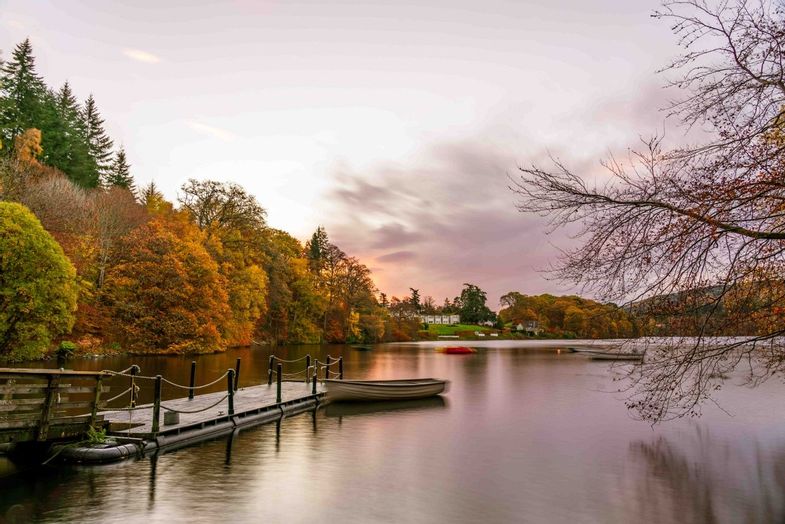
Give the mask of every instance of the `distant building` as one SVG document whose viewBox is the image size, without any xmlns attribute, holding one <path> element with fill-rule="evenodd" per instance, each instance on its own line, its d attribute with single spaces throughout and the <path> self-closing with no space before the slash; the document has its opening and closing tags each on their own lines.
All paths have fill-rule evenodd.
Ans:
<svg viewBox="0 0 785 524">
<path fill-rule="evenodd" d="M 422 323 L 442 325 L 454 325 L 460 323 L 460 316 L 456 314 L 449 315 L 419 315 Z"/>
<path fill-rule="evenodd" d="M 534 320 L 531 320 L 520 323 L 516 326 L 516 331 L 523 331 L 530 335 L 539 335 L 542 330 L 539 325 L 539 322 Z"/>
</svg>

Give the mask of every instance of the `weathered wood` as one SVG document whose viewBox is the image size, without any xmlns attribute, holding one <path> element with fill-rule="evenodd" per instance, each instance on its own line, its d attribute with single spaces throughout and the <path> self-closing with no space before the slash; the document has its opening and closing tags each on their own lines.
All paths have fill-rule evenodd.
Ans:
<svg viewBox="0 0 785 524">
<path fill-rule="evenodd" d="M 162 375 L 156 375 L 154 395 L 153 413 L 152 420 L 152 431 L 153 435 L 157 435 L 159 430 L 160 414 L 160 408 L 162 389 Z"/>
<path fill-rule="evenodd" d="M 194 396 L 194 392 L 196 371 L 196 361 L 192 361 L 191 363 L 189 387 L 190 387 L 188 395 L 189 400 L 193 400 Z"/>
<path fill-rule="evenodd" d="M 316 394 L 317 390 L 318 380 L 317 373 L 318 365 L 318 361 L 316 361 L 316 367 L 315 365 L 313 369 L 312 386 L 312 394 Z"/>
<path fill-rule="evenodd" d="M 12 408 L 16 406 L 33 405 L 37 406 L 43 404 L 45 400 L 44 396 L 36 398 L 7 399 L 0 400 L 0 410 L 9 410 L 3 408 Z"/>
<path fill-rule="evenodd" d="M 102 382 L 103 378 L 99 376 L 96 380 L 95 392 L 92 405 L 91 416 L 91 426 L 95 426 L 96 417 L 100 400 L 100 396 L 102 387 Z"/>
<path fill-rule="evenodd" d="M 271 354 L 268 360 L 268 386 L 272 384 L 273 371 L 273 367 L 275 358 L 275 356 Z"/>
<path fill-rule="evenodd" d="M 36 440 L 41 441 L 47 440 L 49 427 L 49 420 L 52 414 L 53 406 L 57 399 L 57 391 L 56 391 L 60 381 L 61 375 L 48 375 L 49 387 L 46 391 L 46 399 L 43 407 L 41 419 Z"/>
<path fill-rule="evenodd" d="M 237 358 L 236 361 L 235 371 L 234 378 L 234 389 L 236 392 L 239 386 L 240 370 L 241 362 L 241 358 Z"/>
<path fill-rule="evenodd" d="M 338 363 L 339 369 L 339 379 L 343 380 L 343 357 L 339 357 Z"/>
<path fill-rule="evenodd" d="M 325 372 L 324 376 L 325 380 L 330 378 L 331 357 L 328 354 L 325 364 Z"/>
<path fill-rule="evenodd" d="M 98 376 L 111 377 L 111 374 L 103 371 L 83 371 L 58 369 L 14 368 L 0 368 L 0 377 L 4 378 L 13 377 L 20 377 L 29 378 L 31 375 L 36 376 L 65 376 L 94 377 Z"/>
<path fill-rule="evenodd" d="M 228 384 L 216 392 L 196 395 L 194 399 L 189 401 L 186 397 L 165 400 L 161 403 L 169 408 L 185 411 L 207 410 L 194 413 L 180 413 L 180 424 L 169 426 L 160 426 L 159 435 L 180 432 L 183 428 L 198 425 L 209 426 L 228 417 L 226 401 L 215 403 L 227 395 Z M 313 398 L 312 388 L 301 381 L 283 381 L 282 386 L 282 404 L 276 402 L 276 385 L 270 386 L 264 384 L 256 386 L 246 386 L 234 394 L 233 399 L 234 416 L 270 409 L 293 401 Z M 120 411 L 98 412 L 110 423 L 109 432 L 115 432 L 119 435 L 146 438 L 152 438 L 152 404 L 145 404 L 132 412 Z M 318 383 L 316 395 L 323 394 L 326 388 Z"/>
<path fill-rule="evenodd" d="M 234 373 L 235 371 L 229 368 L 227 376 L 227 384 L 228 406 L 228 414 L 233 416 L 234 412 L 234 405 L 233 401 L 236 385 Z"/>
<path fill-rule="evenodd" d="M 43 390 L 45 390 L 48 386 L 46 382 L 38 384 L 22 384 L 4 385 L 0 385 L 0 394 L 36 394 L 34 393 L 43 394 Z"/>
<path fill-rule="evenodd" d="M 139 365 L 132 365 L 130 371 L 131 378 L 130 379 L 130 395 L 129 406 L 133 408 L 136 406 L 137 394 L 135 382 L 135 378 L 133 378 L 141 372 Z"/>
<path fill-rule="evenodd" d="M 80 408 L 93 408 L 93 401 L 73 401 L 71 402 L 63 402 L 57 403 L 54 407 L 58 410 L 63 411 L 61 410 Z"/>
<path fill-rule="evenodd" d="M 282 364 L 278 362 L 277 368 L 277 372 L 276 403 L 281 403 L 282 399 Z"/>
</svg>

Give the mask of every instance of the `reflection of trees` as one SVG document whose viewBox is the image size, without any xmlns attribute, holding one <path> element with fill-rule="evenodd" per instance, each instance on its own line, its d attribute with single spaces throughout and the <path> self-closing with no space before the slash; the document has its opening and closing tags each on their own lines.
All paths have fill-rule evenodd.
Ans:
<svg viewBox="0 0 785 524">
<path fill-rule="evenodd" d="M 639 441 L 631 445 L 629 452 L 643 471 L 636 470 L 635 488 L 625 499 L 625 515 L 646 522 L 785 522 L 785 448 L 773 449 L 763 448 L 758 441 L 749 446 L 716 440 L 707 432 L 699 429 L 694 439 L 684 439 L 682 447 L 667 438 L 661 436 L 652 442 Z"/>
</svg>

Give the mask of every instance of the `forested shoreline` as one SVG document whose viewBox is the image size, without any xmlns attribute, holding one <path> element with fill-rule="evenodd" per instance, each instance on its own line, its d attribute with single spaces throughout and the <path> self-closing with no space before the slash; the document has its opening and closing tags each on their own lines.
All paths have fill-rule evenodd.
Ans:
<svg viewBox="0 0 785 524">
<path fill-rule="evenodd" d="M 68 83 L 56 90 L 48 86 L 36 70 L 31 41 L 25 39 L 0 66 L 0 239 L 2 243 L 0 283 L 0 358 L 15 360 L 41 358 L 59 346 L 65 352 L 203 353 L 256 343 L 367 343 L 415 340 L 423 336 L 418 314 L 430 311 L 458 312 L 475 322 L 495 320 L 479 287 L 467 283 L 462 295 L 437 308 L 430 297 L 421 305 L 417 289 L 401 300 L 378 292 L 368 267 L 333 244 L 321 226 L 304 245 L 288 233 L 267 226 L 265 210 L 254 197 L 237 184 L 191 179 L 183 185 L 176 203 L 168 201 L 153 182 L 138 188 L 125 152 L 106 132 L 93 94 L 80 104 Z"/>
</svg>

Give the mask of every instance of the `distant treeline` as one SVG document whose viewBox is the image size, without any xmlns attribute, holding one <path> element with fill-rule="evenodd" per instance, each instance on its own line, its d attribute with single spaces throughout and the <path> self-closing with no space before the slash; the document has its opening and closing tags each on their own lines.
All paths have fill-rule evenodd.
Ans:
<svg viewBox="0 0 785 524">
<path fill-rule="evenodd" d="M 636 337 L 641 334 L 638 322 L 630 313 L 614 304 L 605 304 L 576 296 L 557 296 L 546 294 L 532 296 L 513 291 L 501 297 L 500 301 L 503 307 L 498 316 L 507 323 L 526 325 L 527 321 L 536 321 L 540 329 L 547 333 L 558 336 L 599 339 L 600 338 L 623 338 Z"/>
</svg>

